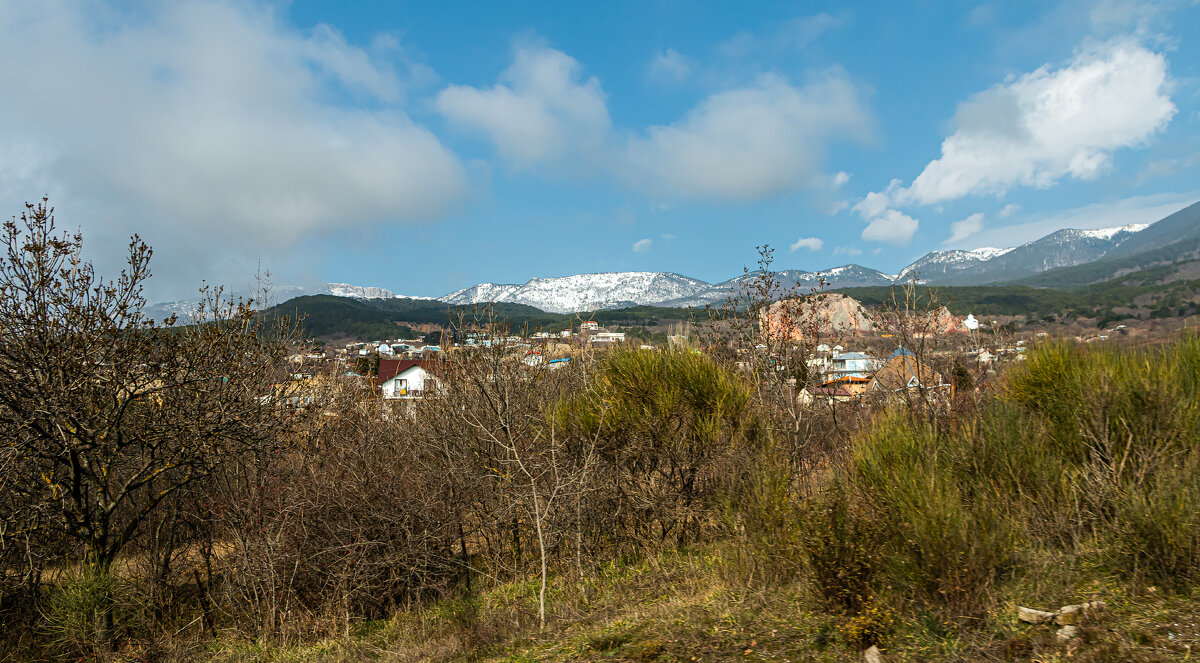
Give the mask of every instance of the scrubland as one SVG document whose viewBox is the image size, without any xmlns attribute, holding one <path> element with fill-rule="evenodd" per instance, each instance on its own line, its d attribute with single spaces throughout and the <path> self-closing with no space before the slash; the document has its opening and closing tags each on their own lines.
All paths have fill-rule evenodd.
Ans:
<svg viewBox="0 0 1200 663">
<path fill-rule="evenodd" d="M 350 395 L 336 417 L 327 412 L 295 441 L 208 495 L 203 536 L 182 537 L 166 578 L 141 573 L 161 551 L 139 549 L 106 579 L 63 567 L 41 586 L 37 611 L 22 613 L 15 593 L 9 593 L 5 643 L 14 658 L 287 660 L 854 660 L 873 644 L 890 660 L 1186 660 L 1200 643 L 1194 588 L 1200 572 L 1200 338 L 1190 334 L 1158 347 L 1081 347 L 1065 342 L 1043 343 L 978 392 L 881 402 L 852 412 L 812 409 L 789 421 L 770 401 L 770 389 L 702 354 L 686 351 L 613 353 L 578 363 L 568 372 L 536 372 L 495 352 L 448 367 L 442 396 L 386 418 Z M 1108 605 L 1070 640 L 1060 642 L 1053 627 L 1017 622 L 1018 605 L 1049 609 L 1093 599 Z M 93 618 L 101 596 L 112 597 L 116 650 L 96 645 Z"/>
<path fill-rule="evenodd" d="M 578 351 L 561 371 L 525 363 L 521 347 L 502 342 L 449 355 L 421 400 L 384 402 L 368 382 L 335 374 L 297 382 L 279 365 L 298 340 L 285 320 L 266 325 L 246 303 L 188 327 L 161 329 L 140 318 L 138 282 L 150 253 L 134 241 L 127 276 L 106 285 L 79 258 L 79 238 L 55 239 L 46 208 L 31 206 L 26 228 L 6 224 L 7 258 L 0 261 L 0 440 L 0 657 L 11 660 L 425 661 L 689 660 L 858 660 L 877 649 L 886 660 L 1188 661 L 1200 643 L 1196 589 L 1200 566 L 1200 336 L 1185 332 L 1164 343 L 1084 345 L 1047 339 L 996 372 L 968 367 L 951 338 L 914 329 L 937 307 L 907 299 L 881 316 L 893 342 L 941 375 L 840 403 L 808 402 L 800 392 L 820 380 L 809 361 L 821 336 L 799 319 L 802 334 L 764 335 L 757 315 L 777 292 L 771 282 L 755 282 L 689 344 L 655 350 Z M 1018 607 L 1052 609 L 1100 601 L 1066 627 L 1018 621 Z M 511 337 L 493 318 L 475 321 L 495 340 Z"/>
</svg>

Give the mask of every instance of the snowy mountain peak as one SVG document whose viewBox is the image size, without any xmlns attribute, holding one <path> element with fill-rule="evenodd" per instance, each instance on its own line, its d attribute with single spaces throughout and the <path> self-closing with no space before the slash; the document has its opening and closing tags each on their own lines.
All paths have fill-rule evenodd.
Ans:
<svg viewBox="0 0 1200 663">
<path fill-rule="evenodd" d="M 902 270 L 898 276 L 902 280 L 917 276 L 923 281 L 952 284 L 984 283 L 1008 280 L 1051 269 L 1085 263 L 1100 258 L 1133 234 L 1147 228 L 1150 224 L 1130 224 L 1116 227 L 1084 230 L 1074 229 L 1063 229 L 1017 247 L 1009 248 L 984 247 L 972 250 L 950 250 L 930 252 Z"/>
<path fill-rule="evenodd" d="M 976 250 L 954 250 L 934 251 L 927 254 L 900 271 L 896 278 L 906 280 L 913 277 L 924 278 L 930 276 L 931 272 L 941 272 L 964 269 L 976 264 L 988 261 L 1011 252 L 1013 248 L 1003 248 L 984 247 Z"/>
<path fill-rule="evenodd" d="M 1014 247 L 1007 248 L 982 247 L 965 252 L 977 257 L 982 260 L 988 260 L 1005 254 L 1013 250 Z"/>
<path fill-rule="evenodd" d="M 445 295 L 440 300 L 453 304 L 466 304 L 488 302 L 507 302 L 531 305 L 549 312 L 563 313 L 617 308 L 641 304 L 655 304 L 687 297 L 710 287 L 708 283 L 671 273 L 653 272 L 605 272 L 557 277 L 533 278 L 523 284 L 501 284 L 483 283 Z"/>
<path fill-rule="evenodd" d="M 1108 228 L 1084 230 L 1075 231 L 1083 236 L 1093 238 L 1110 240 L 1115 236 L 1122 232 L 1132 234 L 1148 228 L 1151 224 L 1128 224 L 1126 225 Z"/>
<path fill-rule="evenodd" d="M 359 286 L 343 283 L 327 283 L 324 287 L 328 294 L 336 296 L 344 297 L 368 299 L 383 298 L 395 298 L 394 293 L 384 288 L 367 286 Z"/>
</svg>

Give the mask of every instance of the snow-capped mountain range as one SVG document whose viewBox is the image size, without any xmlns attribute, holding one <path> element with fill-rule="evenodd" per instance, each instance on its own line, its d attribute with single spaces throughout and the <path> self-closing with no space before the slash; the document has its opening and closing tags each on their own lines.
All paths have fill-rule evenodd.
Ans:
<svg viewBox="0 0 1200 663">
<path fill-rule="evenodd" d="M 1059 267 L 1073 266 L 1098 259 L 1129 237 L 1150 226 L 1144 223 L 1111 228 L 1087 230 L 1064 229 L 1018 247 L 936 251 L 928 253 L 896 274 L 889 274 L 857 264 L 849 264 L 818 271 L 784 270 L 777 273 L 782 288 L 803 291 L 824 286 L 828 288 L 883 286 L 915 279 L 922 283 L 972 285 L 1012 280 Z M 480 284 L 445 295 L 439 300 L 452 304 L 503 302 L 527 304 L 549 312 L 563 313 L 647 305 L 674 307 L 699 306 L 724 299 L 744 276 L 713 284 L 672 273 L 648 272 L 619 272 L 532 279 L 524 284 Z"/>
<path fill-rule="evenodd" d="M 1131 224 L 1112 228 L 1084 230 L 1063 229 L 1031 242 L 1013 248 L 982 248 L 971 251 L 955 250 L 930 252 L 899 272 L 898 278 L 905 281 L 915 278 L 922 282 L 947 285 L 977 285 L 1013 280 L 1052 269 L 1077 265 L 1093 261 L 1103 257 L 1133 235 L 1148 228 L 1150 224 Z"/>
<path fill-rule="evenodd" d="M 1059 267 L 1073 266 L 1097 260 L 1149 225 L 1133 224 L 1118 227 L 1086 230 L 1064 229 L 1017 247 L 932 251 L 893 275 L 853 263 L 818 271 L 784 270 L 777 273 L 783 288 L 804 291 L 824 286 L 830 289 L 887 285 L 915 280 L 922 283 L 952 285 L 978 285 L 1015 280 Z M 406 297 L 412 299 L 438 300 L 453 305 L 491 302 L 525 304 L 553 313 L 570 313 L 648 305 L 672 307 L 699 306 L 725 299 L 745 274 L 716 284 L 667 272 L 610 272 L 532 279 L 522 284 L 481 283 L 438 297 Z M 311 287 L 283 286 L 275 289 L 272 297 L 277 303 L 302 295 L 328 295 L 366 299 L 405 297 L 385 288 L 329 283 Z M 165 313 L 184 313 L 194 307 L 195 302 L 165 302 L 147 308 L 156 318 Z"/>
<path fill-rule="evenodd" d="M 658 303 L 690 297 L 711 287 L 709 283 L 672 273 L 650 272 L 622 272 L 616 273 L 583 274 L 553 278 L 534 278 L 524 284 L 478 284 L 438 298 L 450 304 L 467 304 L 483 302 L 503 302 L 527 304 L 546 311 L 561 313 L 630 307 L 651 302 Z"/>
</svg>

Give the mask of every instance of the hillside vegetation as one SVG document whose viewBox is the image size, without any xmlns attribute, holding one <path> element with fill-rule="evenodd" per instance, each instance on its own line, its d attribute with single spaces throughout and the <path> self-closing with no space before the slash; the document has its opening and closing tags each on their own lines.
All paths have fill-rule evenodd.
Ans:
<svg viewBox="0 0 1200 663">
<path fill-rule="evenodd" d="M 266 311 L 269 316 L 286 315 L 301 320 L 304 332 L 313 339 L 326 340 L 347 338 L 364 341 L 420 337 L 411 327 L 418 325 L 458 326 L 460 319 L 468 326 L 483 318 L 504 320 L 514 331 L 558 331 L 578 327 L 580 320 L 593 320 L 605 326 L 633 326 L 646 327 L 686 320 L 696 315 L 688 309 L 643 306 L 576 314 L 562 314 L 548 313 L 527 305 L 507 303 L 500 303 L 477 306 L 456 306 L 435 300 L 420 300 L 403 298 L 362 300 L 328 295 L 295 297 Z"/>
<path fill-rule="evenodd" d="M 399 323 L 396 317 L 377 307 L 358 299 L 328 295 L 299 296 L 264 312 L 269 316 L 288 316 L 300 320 L 304 334 L 315 338 L 322 339 L 343 337 L 357 339 L 382 340 L 396 338 L 412 338 L 419 336 L 411 327 Z"/>
<path fill-rule="evenodd" d="M 785 384 L 703 353 L 626 351 L 581 356 L 561 371 L 530 371 L 500 346 L 456 356 L 439 372 L 440 396 L 385 415 L 352 386 L 325 391 L 320 409 L 288 411 L 271 442 L 188 489 L 103 574 L 87 567 L 42 567 L 33 586 L 21 555 L 6 557 L 3 646 L 17 658 L 55 660 L 67 657 L 191 660 L 557 661 L 562 660 L 856 660 L 872 645 L 892 660 L 1175 661 L 1200 644 L 1196 590 L 1200 561 L 1200 337 L 1189 334 L 1159 347 L 1041 344 L 1000 377 L 959 375 L 960 390 L 918 390 L 848 408 L 795 410 Z M 1105 606 L 1080 615 L 1071 635 L 1016 620 L 1019 605 L 1051 610 L 1094 600 Z"/>
<path fill-rule="evenodd" d="M 545 628 L 539 628 L 537 576 L 474 585 L 447 598 L 370 623 L 314 646 L 245 646 L 222 640 L 206 651 L 221 660 L 484 660 L 507 661 L 612 660 L 860 660 L 862 649 L 877 644 L 889 660 L 1178 661 L 1200 646 L 1200 602 L 1193 596 L 1200 574 L 1200 337 L 1188 336 L 1160 348 L 1085 348 L 1059 342 L 1040 346 L 985 397 L 959 399 L 949 411 L 894 404 L 845 438 L 845 443 L 799 474 L 762 425 L 711 424 L 663 439 L 659 454 L 687 440 L 724 449 L 706 465 L 713 491 L 695 494 L 667 510 L 676 523 L 693 523 L 662 541 L 635 536 L 624 554 L 589 556 L 580 570 L 568 536 L 547 578 Z M 658 416 L 698 409 L 690 427 L 718 413 L 745 421 L 751 393 L 703 359 L 667 354 L 675 369 L 634 353 L 614 356 L 597 367 L 605 391 L 553 407 L 554 418 L 600 440 L 615 435 L 595 419 L 602 411 L 631 424 L 630 441 L 660 427 Z M 661 412 L 645 408 L 649 372 L 681 369 L 715 388 L 689 392 Z M 1025 624 L 1016 619 L 1018 605 L 1046 609 L 1101 600 L 1106 606 L 1080 617 L 1074 638 L 1059 638 L 1056 626 Z M 732 452 L 745 462 L 726 467 L 718 458 Z M 642 451 L 625 446 L 635 467 Z M 681 498 L 684 483 L 667 490 Z"/>
</svg>

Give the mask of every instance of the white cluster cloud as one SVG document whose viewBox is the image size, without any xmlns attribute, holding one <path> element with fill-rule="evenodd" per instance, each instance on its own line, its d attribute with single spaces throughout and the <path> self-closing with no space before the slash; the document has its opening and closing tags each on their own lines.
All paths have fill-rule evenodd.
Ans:
<svg viewBox="0 0 1200 663">
<path fill-rule="evenodd" d="M 666 51 L 656 54 L 651 59 L 647 66 L 646 73 L 649 80 L 658 82 L 677 83 L 687 79 L 691 71 L 691 65 L 686 57 L 674 49 L 667 49 Z"/>
<path fill-rule="evenodd" d="M 943 242 L 943 245 L 949 246 L 960 242 L 965 239 L 980 232 L 983 228 L 984 215 L 981 213 L 974 213 L 966 218 L 951 224 L 951 236 Z"/>
<path fill-rule="evenodd" d="M 861 234 L 862 239 L 872 241 L 902 246 L 910 243 L 918 228 L 919 224 L 918 220 L 894 209 L 888 209 L 881 214 L 871 219 Z"/>
<path fill-rule="evenodd" d="M 800 86 L 775 75 L 761 75 L 753 84 L 717 92 L 704 99 L 675 123 L 651 127 L 642 133 L 614 131 L 606 108 L 604 92 L 595 78 L 583 78 L 581 64 L 561 51 L 541 46 L 528 46 L 517 49 L 515 60 L 492 89 L 453 85 L 438 95 L 437 106 L 454 124 L 488 134 L 501 157 L 514 167 L 526 168 L 538 165 L 601 165 L 632 188 L 642 189 L 659 197 L 737 201 L 754 200 L 833 182 L 844 183 L 847 176 L 824 177 L 819 170 L 828 141 L 839 138 L 859 139 L 870 133 L 871 119 L 861 100 L 861 92 L 842 71 L 829 71 Z"/>
<path fill-rule="evenodd" d="M 929 163 L 904 194 L 906 199 L 921 205 L 957 199 L 970 194 L 1002 194 L 1015 184 L 1045 189 L 1062 177 L 1093 179 L 1106 168 L 1114 150 L 1138 145 L 1165 126 L 1177 111 L 1169 93 L 1166 58 L 1133 42 L 1118 41 L 1097 45 L 1080 52 L 1068 66 L 1055 70 L 1044 67 L 980 94 L 960 105 L 955 120 L 957 130 L 942 143 L 942 157 Z"/>
<path fill-rule="evenodd" d="M 820 238 L 812 237 L 801 237 L 794 243 L 790 245 L 790 251 L 794 252 L 801 248 L 805 248 L 811 251 L 818 251 L 824 246 L 824 242 Z"/>
<path fill-rule="evenodd" d="M 603 147 L 611 127 L 605 96 L 597 78 L 583 78 L 581 64 L 561 51 L 545 47 L 527 45 L 516 48 L 512 65 L 502 73 L 497 84 L 487 89 L 464 86 L 449 86 L 437 96 L 436 108 L 453 123 L 483 132 L 493 141 L 501 157 L 517 168 L 526 168 L 581 153 L 594 155 Z"/>
<path fill-rule="evenodd" d="M 703 199 L 748 200 L 766 197 L 813 186 L 819 177 L 826 143 L 835 138 L 859 138 L 870 133 L 870 116 L 863 106 L 858 88 L 841 72 L 831 71 L 799 87 L 775 75 L 763 75 L 751 86 L 724 91 L 709 96 L 674 124 L 653 127 L 628 141 L 622 154 L 623 171 L 630 183 L 660 195 Z"/>
<path fill-rule="evenodd" d="M 997 216 L 1002 219 L 1013 215 L 1020 211 L 1022 208 L 1019 204 L 1013 203 L 1007 204 L 997 212 Z"/>
<path fill-rule="evenodd" d="M 633 243 L 632 250 L 640 253 L 649 251 L 653 243 L 653 240 L 649 238 L 643 238 Z"/>
<path fill-rule="evenodd" d="M 919 226 L 918 220 L 897 210 L 891 208 L 893 197 L 902 184 L 899 180 L 893 180 L 887 189 L 881 192 L 871 192 L 852 207 L 853 211 L 859 213 L 867 223 L 860 236 L 865 240 L 901 246 L 910 244 Z"/>
<path fill-rule="evenodd" d="M 279 24 L 271 10 L 208 2 L 137 5 L 137 17 L 88 3 L 8 3 L 0 11 L 0 40 L 7 45 L 0 67 L 0 174 L 6 206 L 49 192 L 68 225 L 82 224 L 89 239 L 109 237 L 115 243 L 137 230 L 159 251 L 154 266 L 161 279 L 197 284 L 194 266 L 208 263 L 207 256 L 241 255 L 244 268 L 265 252 L 286 247 L 315 231 L 357 227 L 381 220 L 423 220 L 440 215 L 465 194 L 465 175 L 459 159 L 397 107 L 405 95 L 405 77 L 370 52 L 348 45 L 338 32 L 325 26 L 301 33 Z M 340 93 L 369 99 L 374 110 L 349 110 L 327 101 Z"/>
<path fill-rule="evenodd" d="M 1106 170 L 1116 149 L 1139 146 L 1169 123 L 1177 110 L 1169 95 L 1171 87 L 1165 57 L 1131 40 L 1119 39 L 1090 45 L 1078 52 L 1068 64 L 1055 70 L 1047 65 L 976 95 L 959 105 L 954 122 L 955 131 L 942 142 L 940 157 L 929 163 L 907 188 L 894 179 L 884 191 L 870 193 L 853 208 L 870 223 L 862 237 L 902 237 L 901 228 L 916 228 L 916 222 L 893 214 L 895 208 L 910 205 L 934 205 L 971 195 L 990 194 L 1002 195 L 1015 186 L 1048 188 L 1062 178 L 1093 179 Z M 951 241 L 958 241 L 974 225 L 967 219 L 956 225 Z M 1020 208 L 1008 206 L 1002 217 Z M 886 227 L 896 232 L 881 232 Z"/>
</svg>

